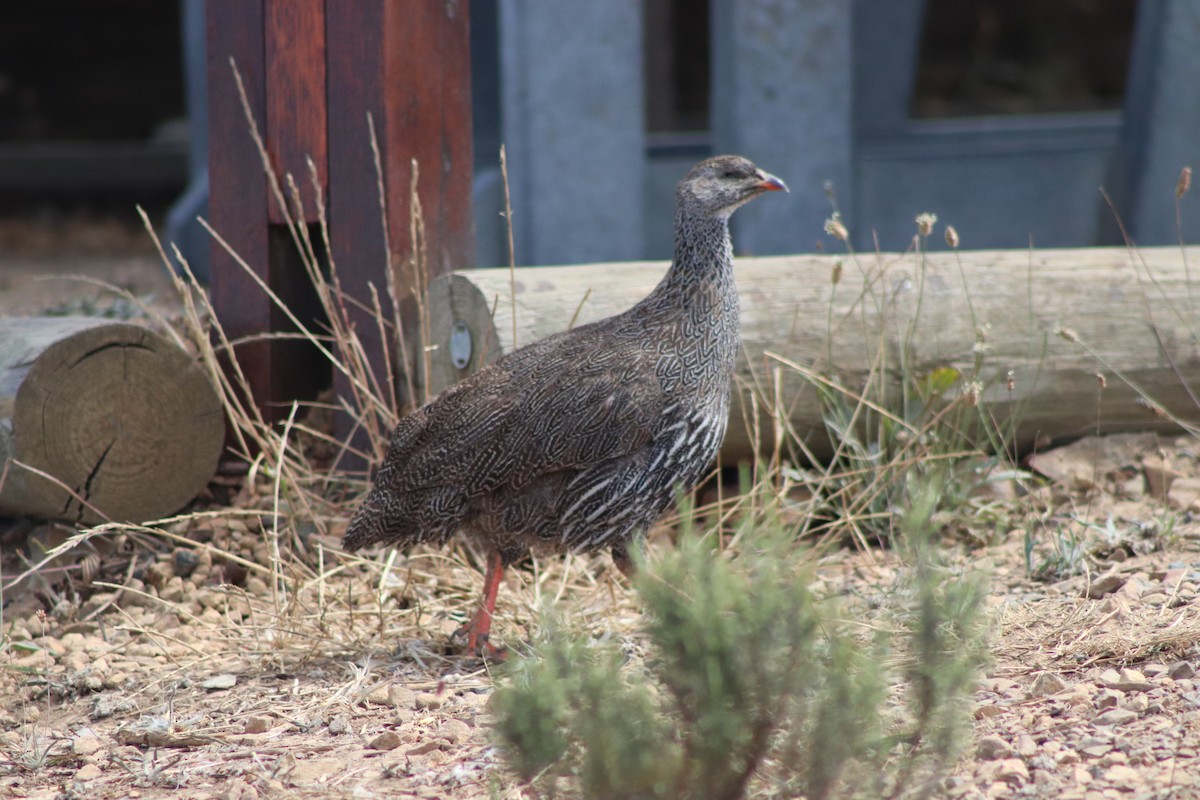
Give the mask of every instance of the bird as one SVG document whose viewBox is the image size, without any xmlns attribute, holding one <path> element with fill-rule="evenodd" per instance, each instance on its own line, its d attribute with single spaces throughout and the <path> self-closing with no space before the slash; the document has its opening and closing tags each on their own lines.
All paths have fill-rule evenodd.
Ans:
<svg viewBox="0 0 1200 800">
<path fill-rule="evenodd" d="M 608 548 L 618 569 L 631 573 L 631 550 L 640 546 L 647 528 L 704 477 L 725 436 L 740 328 L 729 221 L 733 211 L 765 192 L 788 191 L 784 182 L 739 155 L 723 155 L 702 160 L 685 175 L 675 190 L 674 255 L 666 275 L 649 295 L 625 312 L 523 345 L 445 390 L 400 420 L 370 489 L 350 521 L 342 543 L 349 552 L 381 542 L 404 549 L 422 543 L 445 545 L 457 532 L 488 553 L 483 595 L 474 616 L 455 634 L 465 636 L 467 650 L 481 655 L 503 655 L 488 642 L 503 571 L 532 552 L 590 552 Z"/>
</svg>

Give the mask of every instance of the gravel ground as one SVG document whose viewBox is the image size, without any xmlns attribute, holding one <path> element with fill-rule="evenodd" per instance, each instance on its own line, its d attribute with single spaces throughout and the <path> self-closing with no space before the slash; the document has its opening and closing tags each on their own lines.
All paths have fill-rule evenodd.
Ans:
<svg viewBox="0 0 1200 800">
<path fill-rule="evenodd" d="M 255 517 L 237 512 L 264 506 L 244 492 L 227 515 L 189 518 L 165 530 L 210 544 L 209 550 L 163 547 L 133 531 L 91 539 L 31 577 L 11 582 L 25 567 L 15 553 L 32 539 L 52 548 L 74 531 L 12 522 L 0 525 L 6 584 L 0 646 L 0 797 L 58 798 L 457 797 L 531 797 L 503 768 L 489 738 L 491 678 L 486 664 L 448 652 L 446 637 L 469 613 L 482 579 L 462 552 L 423 552 L 373 572 L 352 563 L 305 572 L 290 594 L 273 589 L 272 550 Z M 1194 439 L 1132 435 L 1078 443 L 1033 459 L 1050 484 L 1029 495 L 997 484 L 990 513 L 968 537 L 947 533 L 948 556 L 989 575 L 992 662 L 975 695 L 973 739 L 943 790 L 953 798 L 1200 798 L 1200 521 L 1200 471 Z M 50 234 L 18 248 L 0 224 L 0 315 L 113 302 L 90 283 L 35 280 L 81 270 L 147 297 L 170 291 L 153 254 L 122 228 L 90 249 L 66 248 Z M 639 617 L 633 594 L 604 558 L 555 560 L 507 575 L 496 624 L 511 640 L 526 638 L 546 597 L 587 629 L 635 636 Z M 898 568 L 890 553 L 844 551 L 821 561 L 822 589 L 869 601 L 888 595 Z M 337 543 L 338 521 L 303 539 L 309 563 Z"/>
</svg>

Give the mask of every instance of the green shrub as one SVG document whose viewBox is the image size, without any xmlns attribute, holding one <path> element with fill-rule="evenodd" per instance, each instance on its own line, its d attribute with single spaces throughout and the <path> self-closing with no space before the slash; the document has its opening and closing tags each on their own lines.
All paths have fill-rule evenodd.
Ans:
<svg viewBox="0 0 1200 800">
<path fill-rule="evenodd" d="M 676 550 L 640 570 L 635 582 L 647 615 L 644 637 L 626 644 L 645 658 L 627 658 L 614 643 L 595 643 L 550 623 L 532 652 L 513 661 L 495 692 L 496 734 L 511 767 L 545 792 L 565 788 L 586 798 L 738 798 L 761 792 L 818 799 L 830 797 L 928 797 L 941 768 L 956 752 L 969 715 L 966 700 L 983 658 L 979 589 L 976 581 L 945 576 L 929 544 L 931 497 L 920 496 L 905 517 L 912 565 L 906 570 L 900 595 L 906 601 L 892 626 L 871 624 L 884 632 L 869 634 L 846 618 L 837 605 L 812 593 L 809 562 L 775 526 L 744 533 L 736 552 L 714 550 L 711 537 L 685 536 Z"/>
</svg>

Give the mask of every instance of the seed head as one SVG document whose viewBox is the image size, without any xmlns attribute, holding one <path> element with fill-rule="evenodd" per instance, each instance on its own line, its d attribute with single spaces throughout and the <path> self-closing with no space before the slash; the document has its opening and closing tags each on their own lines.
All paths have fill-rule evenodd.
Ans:
<svg viewBox="0 0 1200 800">
<path fill-rule="evenodd" d="M 1013 370 L 1009 370 L 1006 375 L 1006 391 L 1010 393 L 1014 392 L 1015 386 L 1015 374 Z"/>
<path fill-rule="evenodd" d="M 839 284 L 843 273 L 843 263 L 839 260 L 834 264 L 831 275 L 831 283 L 835 286 Z"/>
<path fill-rule="evenodd" d="M 960 241 L 958 233 L 954 227 L 948 225 L 945 230 L 945 240 L 948 246 L 956 250 L 959 246 Z"/>
<path fill-rule="evenodd" d="M 1192 175 L 1192 170 L 1190 166 L 1184 166 L 1181 171 L 1175 191 L 1175 195 L 1177 199 L 1181 199 L 1189 191 Z"/>
<path fill-rule="evenodd" d="M 977 381 L 972 381 L 967 383 L 964 389 L 964 393 L 966 404 L 970 407 L 977 407 L 979 404 L 983 388 L 981 384 Z"/>
<path fill-rule="evenodd" d="M 915 219 L 919 235 L 923 237 L 930 236 L 937 221 L 937 215 L 927 212 L 918 215 Z"/>
<path fill-rule="evenodd" d="M 849 236 L 847 228 L 842 222 L 840 218 L 840 213 L 834 212 L 825 222 L 824 227 L 824 231 L 829 235 L 841 241 L 847 241 Z"/>
<path fill-rule="evenodd" d="M 1057 336 L 1067 341 L 1074 342 L 1078 342 L 1078 335 L 1071 329 L 1060 326 L 1056 326 L 1055 331 L 1054 331 Z"/>
<path fill-rule="evenodd" d="M 1096 373 L 1095 377 L 1097 378 L 1098 384 L 1098 388 L 1103 391 L 1107 386 L 1107 381 L 1105 375 L 1102 373 Z"/>
</svg>

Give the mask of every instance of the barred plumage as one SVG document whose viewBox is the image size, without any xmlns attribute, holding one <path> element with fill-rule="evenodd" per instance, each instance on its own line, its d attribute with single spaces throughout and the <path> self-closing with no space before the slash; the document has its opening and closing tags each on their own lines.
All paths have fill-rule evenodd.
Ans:
<svg viewBox="0 0 1200 800">
<path fill-rule="evenodd" d="M 588 551 L 610 547 L 618 567 L 628 570 L 628 548 L 673 502 L 677 491 L 693 489 L 716 454 L 727 425 L 731 381 L 739 340 L 739 317 L 728 222 L 733 211 L 764 191 L 787 190 L 783 182 L 736 155 L 706 159 L 691 170 L 676 189 L 675 256 L 667 275 L 645 299 L 622 314 L 534 342 L 496 361 L 405 417 L 397 427 L 372 489 L 352 520 L 343 542 L 349 550 L 380 542 L 403 546 L 426 542 L 443 543 L 456 532 L 472 537 L 491 552 L 482 607 L 466 628 L 469 649 L 485 646 L 502 569 L 532 549 Z"/>
</svg>

